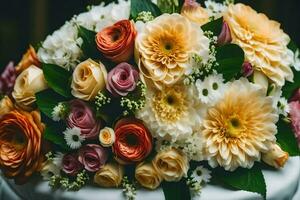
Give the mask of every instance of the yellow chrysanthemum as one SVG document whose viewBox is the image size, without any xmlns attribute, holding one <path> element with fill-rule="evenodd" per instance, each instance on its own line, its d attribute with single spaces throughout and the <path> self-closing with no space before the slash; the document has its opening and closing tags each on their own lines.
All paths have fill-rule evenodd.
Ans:
<svg viewBox="0 0 300 200">
<path fill-rule="evenodd" d="M 261 89 L 251 83 L 246 79 L 243 78 L 230 84 L 223 97 L 214 107 L 208 109 L 207 115 L 203 123 L 203 128 L 202 132 L 204 140 L 204 153 L 212 167 L 221 166 L 228 170 L 233 171 L 238 167 L 251 168 L 255 162 L 261 159 L 261 152 L 267 152 L 270 148 L 272 143 L 276 140 L 275 135 L 277 131 L 276 124 L 278 117 L 275 110 L 272 106 L 272 101 L 270 97 L 266 97 Z"/>
<path fill-rule="evenodd" d="M 164 85 L 169 86 L 174 84 L 180 80 L 182 76 L 189 66 L 189 57 L 193 54 L 197 54 L 203 57 L 207 57 L 209 52 L 209 40 L 205 37 L 201 28 L 184 17 L 178 14 L 163 14 L 152 21 L 146 24 L 145 28 L 139 33 L 136 39 L 135 52 L 135 56 L 141 72 L 145 78 L 152 81 L 157 88 L 161 89 Z"/>
<path fill-rule="evenodd" d="M 283 31 L 280 27 L 280 23 L 271 20 L 265 15 L 257 12 L 250 7 L 242 4 L 238 4 L 234 5 L 230 5 L 227 12 L 225 13 L 224 18 L 230 27 L 232 35 L 233 42 L 239 45 L 244 50 L 246 58 L 257 70 L 262 71 L 265 75 L 279 86 L 283 86 L 285 82 L 285 79 L 289 81 L 293 81 L 293 73 L 290 66 L 293 61 L 293 53 L 286 47 L 290 41 L 289 36 L 283 32 Z"/>
</svg>

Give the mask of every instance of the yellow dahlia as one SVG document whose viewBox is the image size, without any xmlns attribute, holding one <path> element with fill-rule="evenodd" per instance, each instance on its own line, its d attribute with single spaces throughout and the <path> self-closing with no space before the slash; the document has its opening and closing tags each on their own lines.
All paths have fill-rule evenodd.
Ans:
<svg viewBox="0 0 300 200">
<path fill-rule="evenodd" d="M 238 4 L 234 5 L 229 5 L 228 10 L 223 17 L 230 27 L 232 36 L 233 42 L 239 45 L 244 50 L 246 58 L 256 69 L 264 73 L 267 77 L 278 85 L 283 86 L 285 82 L 285 79 L 289 81 L 293 81 L 293 73 L 290 67 L 291 63 L 293 63 L 293 53 L 286 47 L 290 41 L 289 36 L 283 32 L 283 31 L 280 27 L 280 23 L 271 20 L 265 15 L 257 12 L 250 7 L 242 4 Z"/>
<path fill-rule="evenodd" d="M 202 30 L 195 24 L 191 22 L 186 18 L 178 14 L 163 14 L 152 21 L 147 23 L 143 30 L 138 35 L 136 39 L 135 52 L 136 61 L 139 65 L 140 70 L 145 78 L 153 82 L 156 87 L 160 89 L 165 85 L 168 86 L 172 85 L 179 81 L 184 73 L 189 68 L 189 57 L 194 54 L 197 54 L 201 57 L 207 57 L 209 52 L 209 39 L 205 37 Z"/>
<path fill-rule="evenodd" d="M 278 117 L 275 110 L 272 105 L 272 99 L 266 96 L 261 88 L 247 81 L 247 79 L 243 78 L 229 84 L 228 88 L 225 92 L 224 97 L 214 106 L 208 109 L 207 114 L 203 122 L 202 130 L 204 146 L 204 153 L 209 162 L 212 167 L 221 166 L 228 170 L 232 171 L 239 167 L 250 168 L 253 166 L 254 162 L 260 160 L 261 154 L 270 150 L 272 144 L 276 140 L 275 135 L 277 131 L 276 124 Z"/>
</svg>

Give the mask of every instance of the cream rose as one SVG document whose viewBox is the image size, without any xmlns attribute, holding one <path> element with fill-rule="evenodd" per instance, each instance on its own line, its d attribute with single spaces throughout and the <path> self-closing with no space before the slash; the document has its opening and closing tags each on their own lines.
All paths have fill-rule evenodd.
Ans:
<svg viewBox="0 0 300 200">
<path fill-rule="evenodd" d="M 209 15 L 207 11 L 198 3 L 197 4 L 196 0 L 191 0 L 189 1 L 185 1 L 181 11 L 181 15 L 185 17 L 191 21 L 201 26 L 209 22 Z"/>
<path fill-rule="evenodd" d="M 189 168 L 189 163 L 187 158 L 185 154 L 179 150 L 172 148 L 158 153 L 152 162 L 154 167 L 159 174 L 161 175 L 164 180 L 169 181 L 179 181 L 182 177 L 186 175 Z"/>
<path fill-rule="evenodd" d="M 8 96 L 4 96 L 0 101 L 0 117 L 8 113 L 14 109 L 14 106 L 11 100 Z"/>
<path fill-rule="evenodd" d="M 161 175 L 157 172 L 152 163 L 140 163 L 136 168 L 135 173 L 135 177 L 136 179 L 143 187 L 154 190 L 155 189 L 159 186 L 162 180 L 162 179 Z"/>
<path fill-rule="evenodd" d="M 102 63 L 98 63 L 90 59 L 87 60 L 79 64 L 75 69 L 73 73 L 73 78 L 71 86 L 73 96 L 86 101 L 93 100 L 98 93 L 98 92 L 103 90 L 104 88 L 105 90 L 107 76 L 107 72 L 103 64 Z"/>
<path fill-rule="evenodd" d="M 25 110 L 31 110 L 32 108 L 33 103 L 36 101 L 35 94 L 46 89 L 48 87 L 42 71 L 41 69 L 33 65 L 32 65 L 26 69 L 17 77 L 12 95 L 14 99 L 15 99 L 18 106 Z"/>
<path fill-rule="evenodd" d="M 285 164 L 287 161 L 289 157 L 289 154 L 281 149 L 280 146 L 275 143 L 273 143 L 269 151 L 267 153 L 263 154 L 262 155 L 262 160 L 269 165 L 274 167 L 277 168 L 282 168 Z"/>
<path fill-rule="evenodd" d="M 99 136 L 99 140 L 102 146 L 107 147 L 112 146 L 112 145 L 115 141 L 115 134 L 113 129 L 108 127 L 103 128 L 100 132 Z"/>
<path fill-rule="evenodd" d="M 105 187 L 118 187 L 121 183 L 122 179 L 124 175 L 124 170 L 123 166 L 119 164 L 114 162 L 115 163 L 110 163 L 106 164 L 102 167 L 100 169 L 94 176 L 94 182 L 100 186 Z"/>
<path fill-rule="evenodd" d="M 224 16 L 224 19 L 230 27 L 232 39 L 232 42 L 240 46 L 245 51 L 245 59 L 252 64 L 255 69 L 264 73 L 267 77 L 278 85 L 283 86 L 286 80 L 293 81 L 293 73 L 290 66 L 293 62 L 293 53 L 286 47 L 290 41 L 289 36 L 283 32 L 283 31 L 280 27 L 280 23 L 269 19 L 265 14 L 258 13 L 250 7 L 240 3 L 234 5 L 232 4 L 228 6 L 228 9 Z"/>
</svg>

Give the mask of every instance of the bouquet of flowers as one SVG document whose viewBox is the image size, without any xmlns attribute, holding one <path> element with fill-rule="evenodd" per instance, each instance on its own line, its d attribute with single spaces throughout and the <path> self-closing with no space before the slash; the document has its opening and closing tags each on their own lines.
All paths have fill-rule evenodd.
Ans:
<svg viewBox="0 0 300 200">
<path fill-rule="evenodd" d="M 0 168 L 5 176 L 14 180 L 18 184 L 26 183 L 34 175 L 40 174 L 52 188 L 75 191 L 90 183 L 102 187 L 121 187 L 127 199 L 134 199 L 137 187 L 142 187 L 153 190 L 161 186 L 167 199 L 188 199 L 201 192 L 201 188 L 212 179 L 235 188 L 259 193 L 266 199 L 266 186 L 261 169 L 267 165 L 276 168 L 282 168 L 290 156 L 299 156 L 300 129 L 300 72 L 299 50 L 281 28 L 279 23 L 245 5 L 228 0 L 223 3 L 207 0 L 203 7 L 194 0 L 130 0 L 120 0 L 89 7 L 87 12 L 77 15 L 35 47 L 30 47 L 18 65 L 11 63 L 6 67 L 0 78 L 1 101 L 0 106 Z"/>
</svg>

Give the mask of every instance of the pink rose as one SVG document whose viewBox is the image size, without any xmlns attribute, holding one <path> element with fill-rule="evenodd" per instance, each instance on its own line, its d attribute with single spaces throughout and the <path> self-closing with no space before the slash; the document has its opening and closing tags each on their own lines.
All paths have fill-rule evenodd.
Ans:
<svg viewBox="0 0 300 200">
<path fill-rule="evenodd" d="M 13 90 L 16 78 L 16 70 L 14 66 L 13 62 L 10 62 L 5 68 L 3 72 L 0 76 L 0 94 L 10 94 L 12 91 Z"/>
<path fill-rule="evenodd" d="M 300 146 L 300 105 L 299 101 L 294 101 L 289 103 L 290 111 L 290 115 L 292 123 L 293 131 L 294 129 L 295 137 L 296 137 L 298 141 L 298 145 Z"/>
<path fill-rule="evenodd" d="M 62 170 L 67 174 L 71 176 L 75 176 L 82 168 L 83 170 L 83 168 L 82 164 L 78 161 L 78 156 L 75 154 L 65 154 L 62 161 L 63 168 Z"/>
<path fill-rule="evenodd" d="M 72 100 L 70 104 L 70 113 L 67 119 L 67 124 L 69 128 L 78 127 L 81 131 L 81 135 L 82 135 L 87 139 L 96 139 L 98 136 L 101 126 L 100 121 L 96 119 L 90 107 L 84 102 L 80 100 Z"/>
<path fill-rule="evenodd" d="M 79 155 L 78 159 L 80 163 L 82 163 L 84 167 L 87 171 L 94 172 L 98 171 L 106 162 L 108 157 L 107 153 L 105 149 L 99 145 L 93 144 L 88 144 L 84 146 L 79 150 Z"/>
<path fill-rule="evenodd" d="M 129 64 L 124 62 L 119 64 L 108 73 L 107 85 L 106 86 L 107 90 L 115 96 L 125 96 L 130 92 L 135 90 L 136 86 L 136 84 L 139 78 L 139 74 L 138 71 L 133 68 L 134 67 Z"/>
</svg>

